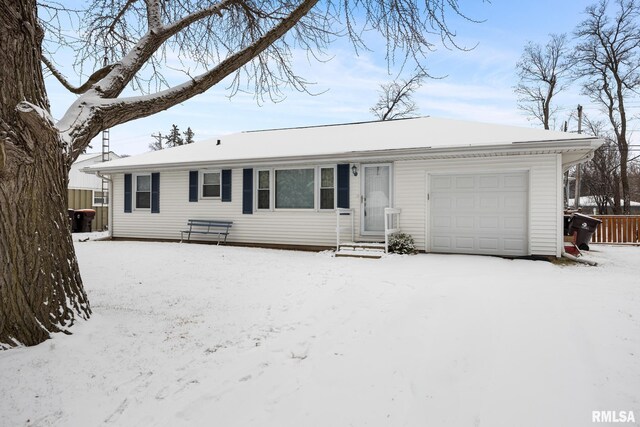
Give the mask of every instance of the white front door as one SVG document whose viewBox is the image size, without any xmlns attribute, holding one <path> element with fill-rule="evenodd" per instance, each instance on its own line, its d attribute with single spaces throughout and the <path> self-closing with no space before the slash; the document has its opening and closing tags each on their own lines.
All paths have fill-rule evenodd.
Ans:
<svg viewBox="0 0 640 427">
<path fill-rule="evenodd" d="M 361 233 L 364 235 L 383 235 L 384 231 L 384 209 L 391 206 L 391 164 L 376 164 L 374 165 L 362 165 L 362 187 L 361 210 L 361 220 L 362 228 Z"/>
</svg>

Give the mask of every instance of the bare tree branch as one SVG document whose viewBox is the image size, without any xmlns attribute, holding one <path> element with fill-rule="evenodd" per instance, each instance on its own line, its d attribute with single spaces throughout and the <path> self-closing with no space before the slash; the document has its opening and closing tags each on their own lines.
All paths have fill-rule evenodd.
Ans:
<svg viewBox="0 0 640 427">
<path fill-rule="evenodd" d="M 628 214 L 630 207 L 630 194 L 627 168 L 629 147 L 627 108 L 626 104 L 629 98 L 636 96 L 640 86 L 640 27 L 638 23 L 640 16 L 640 6 L 636 0 L 619 0 L 615 2 L 617 9 L 613 18 L 607 13 L 608 1 L 601 0 L 585 10 L 586 18 L 578 27 L 575 34 L 580 42 L 575 50 L 573 60 L 576 65 L 575 76 L 583 80 L 583 93 L 602 106 L 608 117 L 620 156 L 620 175 L 624 205 L 624 212 Z"/>
<path fill-rule="evenodd" d="M 75 94 L 80 94 L 84 93 L 94 84 L 103 78 L 114 68 L 113 64 L 103 67 L 92 74 L 85 83 L 78 87 L 71 85 L 68 81 L 47 58 L 44 54 L 42 57 L 42 61 L 52 74 L 66 89 Z"/>
<path fill-rule="evenodd" d="M 413 99 L 413 95 L 418 88 L 422 85 L 422 82 L 427 75 L 423 72 L 419 72 L 407 80 L 394 81 L 390 83 L 380 85 L 379 98 L 377 102 L 370 110 L 379 120 L 390 120 L 413 117 L 417 116 L 418 108 Z"/>
<path fill-rule="evenodd" d="M 549 42 L 543 47 L 536 43 L 530 42 L 525 46 L 521 59 L 516 65 L 520 83 L 514 88 L 518 96 L 518 107 L 541 122 L 545 129 L 550 129 L 550 121 L 556 110 L 552 105 L 552 101 L 557 94 L 565 89 L 567 85 L 566 80 L 571 64 L 568 60 L 568 51 L 566 35 L 551 34 Z"/>
</svg>

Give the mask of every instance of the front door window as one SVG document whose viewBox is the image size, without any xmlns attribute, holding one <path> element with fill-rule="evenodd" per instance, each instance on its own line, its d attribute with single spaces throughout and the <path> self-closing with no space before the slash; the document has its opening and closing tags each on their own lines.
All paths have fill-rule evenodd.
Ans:
<svg viewBox="0 0 640 427">
<path fill-rule="evenodd" d="M 382 234 L 384 231 L 384 209 L 390 206 L 390 165 L 375 165 L 371 166 L 363 165 L 364 174 L 363 205 L 363 232 L 370 234 Z"/>
</svg>

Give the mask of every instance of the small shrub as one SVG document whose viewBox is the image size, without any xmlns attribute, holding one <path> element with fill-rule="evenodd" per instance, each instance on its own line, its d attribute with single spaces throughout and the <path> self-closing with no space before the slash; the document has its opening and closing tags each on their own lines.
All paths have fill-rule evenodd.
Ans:
<svg viewBox="0 0 640 427">
<path fill-rule="evenodd" d="M 403 233 L 394 233 L 389 236 L 389 240 L 388 247 L 389 252 L 399 254 L 413 254 L 417 253 L 414 240 L 409 234 Z"/>
</svg>

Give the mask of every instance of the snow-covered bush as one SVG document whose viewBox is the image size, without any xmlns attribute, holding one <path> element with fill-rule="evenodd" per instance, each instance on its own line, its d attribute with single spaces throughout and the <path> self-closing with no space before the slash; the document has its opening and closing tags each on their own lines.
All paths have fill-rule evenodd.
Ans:
<svg viewBox="0 0 640 427">
<path fill-rule="evenodd" d="M 389 236 L 388 250 L 392 253 L 403 254 L 413 254 L 417 253 L 414 240 L 409 234 L 403 233 L 394 233 Z"/>
</svg>

